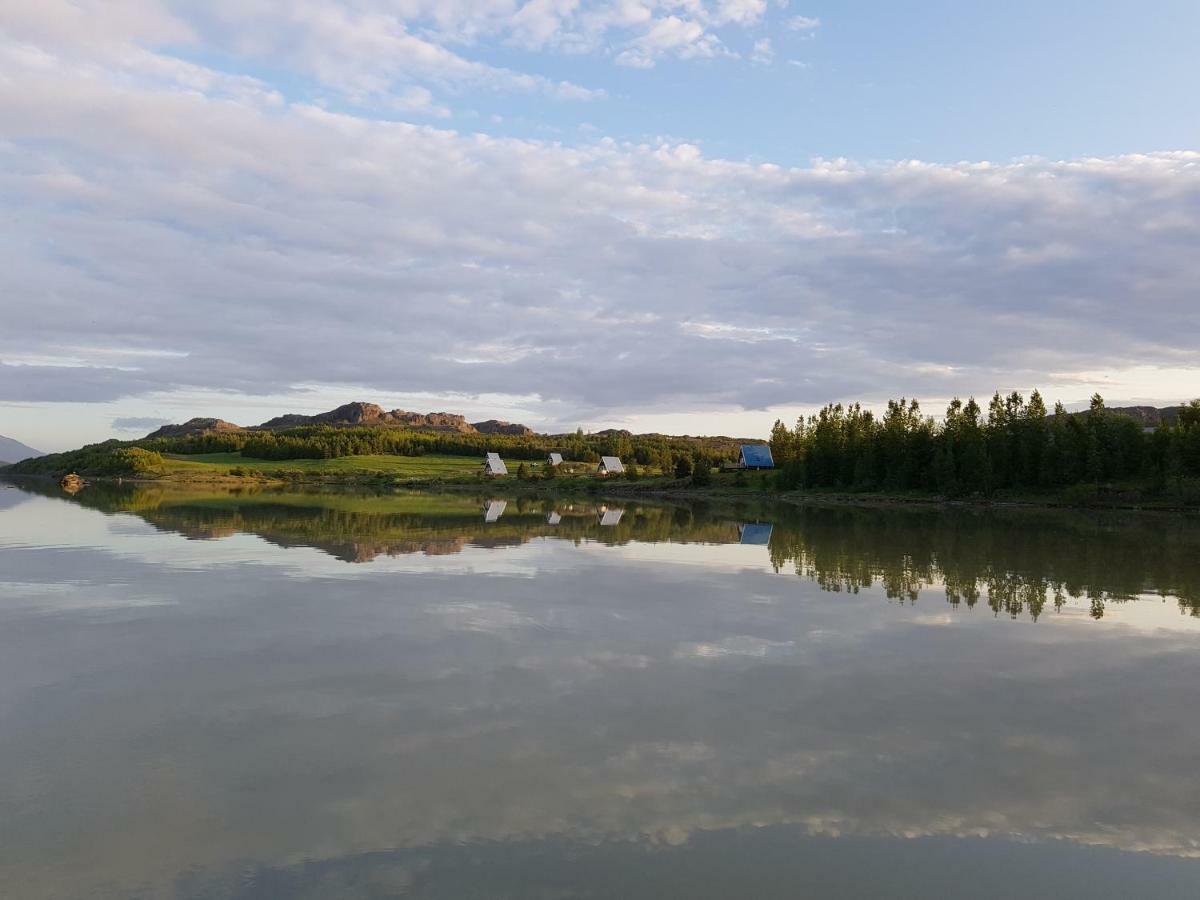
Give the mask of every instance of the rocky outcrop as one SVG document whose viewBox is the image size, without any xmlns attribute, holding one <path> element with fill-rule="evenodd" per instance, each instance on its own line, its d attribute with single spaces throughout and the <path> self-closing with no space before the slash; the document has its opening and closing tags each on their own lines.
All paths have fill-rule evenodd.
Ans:
<svg viewBox="0 0 1200 900">
<path fill-rule="evenodd" d="M 401 410 L 393 410 L 388 414 L 394 423 L 408 427 L 442 431 L 450 431 L 464 433 L 474 433 L 474 429 L 466 420 L 464 416 L 442 412 L 435 412 L 423 414 Z"/>
<path fill-rule="evenodd" d="M 476 432 L 484 434 L 495 434 L 529 436 L 536 434 L 533 430 L 524 425 L 493 419 L 471 424 Z"/>
<path fill-rule="evenodd" d="M 219 419 L 205 418 L 194 418 L 181 425 L 165 425 L 149 435 L 146 439 L 181 437 L 235 431 L 279 431 L 297 427 L 322 425 L 336 427 L 396 427 L 442 432 L 500 434 L 525 436 L 534 434 L 533 430 L 525 426 L 493 419 L 471 425 L 463 415 L 441 412 L 421 413 L 399 409 L 387 410 L 376 404 L 364 402 L 352 402 L 326 412 L 312 415 L 296 414 L 284 414 L 247 429 Z"/>
<path fill-rule="evenodd" d="M 262 430 L 278 430 L 307 425 L 326 425 L 338 427 L 367 426 L 381 426 L 400 427 L 434 431 L 466 433 L 533 434 L 532 430 L 523 426 L 492 420 L 473 426 L 461 415 L 444 412 L 421 413 L 399 409 L 388 411 L 375 404 L 362 402 L 346 404 L 328 412 L 309 416 L 293 414 L 277 417 L 255 427 Z"/>
<path fill-rule="evenodd" d="M 385 414 L 384 410 L 376 404 L 358 402 L 349 403 L 327 412 L 309 416 L 297 414 L 289 414 L 276 417 L 256 427 L 263 430 L 278 430 L 305 425 L 318 425 L 351 426 L 381 424 Z"/>
<path fill-rule="evenodd" d="M 206 418 L 199 417 L 193 418 L 182 424 L 171 424 L 163 426 L 146 436 L 145 440 L 152 440 L 158 438 L 173 438 L 194 436 L 218 433 L 238 432 L 244 430 L 241 426 L 216 418 Z"/>
</svg>

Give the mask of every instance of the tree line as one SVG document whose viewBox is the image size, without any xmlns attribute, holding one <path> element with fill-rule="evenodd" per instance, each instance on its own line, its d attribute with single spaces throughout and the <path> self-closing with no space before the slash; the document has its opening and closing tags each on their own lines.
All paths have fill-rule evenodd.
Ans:
<svg viewBox="0 0 1200 900">
<path fill-rule="evenodd" d="M 737 459 L 738 443 L 728 439 L 703 439 L 657 435 L 635 435 L 620 430 L 588 435 L 581 430 L 565 435 L 507 435 L 420 431 L 400 428 L 318 426 L 302 426 L 282 431 L 253 431 L 216 433 L 138 441 L 139 446 L 156 452 L 188 455 L 221 452 L 238 452 L 249 458 L 269 460 L 304 459 L 325 459 L 364 455 L 419 456 L 429 454 L 481 456 L 487 452 L 498 452 L 507 459 L 537 461 L 544 460 L 550 452 L 561 452 L 568 461 L 598 463 L 601 456 L 618 456 L 627 463 L 669 471 L 697 466 L 711 467 Z"/>
<path fill-rule="evenodd" d="M 1182 490 L 1185 479 L 1200 476 L 1200 399 L 1182 408 L 1173 424 L 1161 424 L 1150 433 L 1136 419 L 1107 410 L 1101 395 L 1094 395 L 1086 413 L 1068 413 L 1059 402 L 1050 414 L 1037 390 L 1026 399 L 1016 391 L 1005 397 L 996 392 L 985 413 L 975 399 L 951 401 L 941 422 L 922 414 L 918 400 L 891 400 L 881 417 L 858 405 L 829 405 L 790 428 L 777 420 L 769 441 L 779 470 L 778 486 L 784 490 L 809 488 L 863 491 L 928 491 L 950 496 L 967 496 L 1008 489 L 1045 490 L 1075 486 L 1134 482 Z"/>
</svg>

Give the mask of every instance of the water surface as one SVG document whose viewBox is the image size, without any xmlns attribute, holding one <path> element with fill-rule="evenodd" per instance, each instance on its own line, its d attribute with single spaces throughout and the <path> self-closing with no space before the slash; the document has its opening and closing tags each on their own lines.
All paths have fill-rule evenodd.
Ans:
<svg viewBox="0 0 1200 900">
<path fill-rule="evenodd" d="M 243 494 L 88 488 L 79 494 L 0 484 L 0 896 L 19 898 L 246 898 L 1189 897 L 1200 895 L 1200 723 L 1194 712 L 1200 672 L 1200 526 L 1175 518 L 1044 513 L 563 503 L 455 495 L 247 492 Z"/>
</svg>

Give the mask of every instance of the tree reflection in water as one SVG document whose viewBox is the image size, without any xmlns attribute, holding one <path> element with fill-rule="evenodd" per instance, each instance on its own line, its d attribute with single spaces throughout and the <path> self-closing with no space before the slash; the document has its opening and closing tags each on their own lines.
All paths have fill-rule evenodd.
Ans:
<svg viewBox="0 0 1200 900">
<path fill-rule="evenodd" d="M 280 546 L 312 546 L 348 562 L 367 562 L 379 556 L 458 553 L 466 547 L 512 547 L 536 538 L 598 542 L 615 546 L 636 543 L 760 544 L 746 539 L 747 527 L 764 538 L 770 563 L 778 573 L 792 571 L 828 591 L 856 593 L 877 586 L 888 599 L 910 604 L 932 589 L 941 589 L 952 608 L 986 606 L 999 616 L 1040 618 L 1048 606 L 1058 611 L 1070 600 L 1087 602 L 1091 617 L 1102 618 L 1108 606 L 1150 594 L 1177 598 L 1182 612 L 1200 617 L 1200 524 L 1188 518 L 1148 513 L 914 508 L 652 504 L 523 498 L 507 500 L 501 517 L 485 513 L 505 501 L 459 494 L 312 492 L 264 490 L 194 492 L 178 488 L 92 486 L 71 500 L 107 512 L 132 512 L 158 528 L 196 539 L 215 539 L 235 533 L 252 533 Z"/>
</svg>

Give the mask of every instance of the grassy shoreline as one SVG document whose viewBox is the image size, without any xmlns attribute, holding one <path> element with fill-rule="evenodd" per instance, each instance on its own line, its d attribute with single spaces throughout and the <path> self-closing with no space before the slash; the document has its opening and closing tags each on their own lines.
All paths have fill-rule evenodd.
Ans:
<svg viewBox="0 0 1200 900">
<path fill-rule="evenodd" d="M 1048 494 L 1001 492 L 988 496 L 954 497 L 918 492 L 895 493 L 818 490 L 778 491 L 757 474 L 744 475 L 740 485 L 735 473 L 715 473 L 709 485 L 662 475 L 641 476 L 635 480 L 579 475 L 525 480 L 515 477 L 483 478 L 474 474 L 478 466 L 472 458 L 446 472 L 442 460 L 428 460 L 420 473 L 413 470 L 414 458 L 393 458 L 408 463 L 391 466 L 391 472 L 353 464 L 354 456 L 337 460 L 297 460 L 302 466 L 284 466 L 272 460 L 242 461 L 231 468 L 214 465 L 173 465 L 166 471 L 127 476 L 86 475 L 85 483 L 149 485 L 225 489 L 290 486 L 301 488 L 368 488 L 381 491 L 414 490 L 436 493 L 502 494 L 508 496 L 702 501 L 751 501 L 803 505 L 880 507 L 1021 508 L 1151 511 L 1200 515 L 1200 506 L 1177 497 L 1149 494 L 1135 486 L 1109 487 L 1087 494 L 1075 488 Z M 0 480 L 58 481 L 57 475 L 11 473 L 0 467 Z"/>
</svg>

